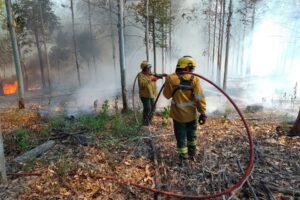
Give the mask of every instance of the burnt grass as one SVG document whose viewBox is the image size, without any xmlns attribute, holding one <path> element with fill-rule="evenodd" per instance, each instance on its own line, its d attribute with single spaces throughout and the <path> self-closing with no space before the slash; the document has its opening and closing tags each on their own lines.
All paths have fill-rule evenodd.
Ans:
<svg viewBox="0 0 300 200">
<path fill-rule="evenodd" d="M 249 149 L 246 134 L 241 122 L 234 114 L 214 116 L 210 116 L 206 125 L 198 127 L 197 135 L 198 151 L 195 162 L 190 161 L 184 166 L 179 165 L 176 150 L 176 143 L 172 128 L 172 121 L 163 119 L 160 115 L 155 116 L 152 124 L 149 128 L 141 127 L 137 125 L 133 114 L 109 113 L 105 110 L 97 113 L 74 116 L 61 115 L 49 116 L 40 116 L 38 112 L 33 110 L 21 111 L 14 109 L 6 109 L 1 112 L 2 130 L 4 138 L 6 159 L 8 164 L 8 172 L 38 172 L 42 175 L 35 177 L 9 177 L 9 186 L 1 186 L 1 196 L 6 199 L 49 199 L 53 198 L 64 199 L 153 199 L 153 194 L 136 188 L 97 178 L 97 175 L 110 175 L 146 186 L 188 195 L 204 195 L 216 193 L 234 185 L 238 180 L 242 173 L 237 164 L 239 162 L 244 170 L 249 160 Z M 246 113 L 255 146 L 255 163 L 251 176 L 248 180 L 259 198 L 266 199 L 270 193 L 277 199 L 283 198 L 294 199 L 299 198 L 300 182 L 300 163 L 300 137 L 287 137 L 284 132 L 277 132 L 276 128 L 286 122 L 283 118 L 271 112 L 261 111 L 254 113 Z M 43 155 L 18 165 L 13 165 L 13 158 L 48 140 L 55 140 L 56 144 L 53 148 Z M 245 199 L 254 198 L 246 183 L 238 192 L 226 196 L 226 198 Z M 157 157 L 157 164 L 154 163 L 153 157 Z"/>
</svg>

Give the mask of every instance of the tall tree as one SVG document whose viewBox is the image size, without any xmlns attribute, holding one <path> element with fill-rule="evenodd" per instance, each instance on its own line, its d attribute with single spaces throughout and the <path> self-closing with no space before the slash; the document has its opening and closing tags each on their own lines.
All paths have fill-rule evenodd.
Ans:
<svg viewBox="0 0 300 200">
<path fill-rule="evenodd" d="M 154 68 L 155 73 L 156 71 L 156 59 L 157 47 L 164 49 L 168 47 L 166 46 L 167 34 L 170 38 L 170 34 L 169 31 L 171 31 L 172 21 L 174 20 L 174 16 L 171 15 L 171 0 L 149 0 L 149 14 L 147 17 L 147 4 L 144 2 L 137 3 L 132 5 L 131 7 L 135 12 L 136 17 L 136 21 L 142 24 L 145 28 L 145 42 L 147 41 L 146 37 L 147 27 L 146 23 L 149 22 L 149 32 L 151 32 L 148 39 L 152 41 L 153 52 Z M 167 31 L 166 27 L 170 27 Z M 147 19 L 148 16 L 148 21 Z"/>
<path fill-rule="evenodd" d="M 74 52 L 76 67 L 77 73 L 77 77 L 79 85 L 80 87 L 81 85 L 80 69 L 79 65 L 77 51 L 77 44 L 76 37 L 75 26 L 74 11 L 74 7 L 73 0 L 70 0 L 71 6 L 70 5 L 72 20 L 72 30 L 73 36 L 72 34 L 74 48 Z"/>
<path fill-rule="evenodd" d="M 19 0 L 14 3 L 15 12 L 16 16 L 17 28 L 20 32 L 24 32 L 28 30 L 34 34 L 35 42 L 37 49 L 40 66 L 41 76 L 41 80 L 44 89 L 46 86 L 43 57 L 41 47 L 41 39 L 45 46 L 46 41 L 45 40 L 48 36 L 52 34 L 54 30 L 58 27 L 59 24 L 57 16 L 54 13 L 53 7 L 53 3 L 49 0 L 38 1 L 24 0 Z"/>
<path fill-rule="evenodd" d="M 5 161 L 4 146 L 3 138 L 1 128 L 1 122 L 0 125 L 0 166 L 2 183 L 7 184 L 7 180 L 6 167 Z"/>
<path fill-rule="evenodd" d="M 298 116 L 295 122 L 294 123 L 294 124 L 291 130 L 290 131 L 289 135 L 292 136 L 300 136 L 300 109 L 298 115 Z"/>
<path fill-rule="evenodd" d="M 228 66 L 229 55 L 230 45 L 230 38 L 231 24 L 231 20 L 233 12 L 232 9 L 232 0 L 230 0 L 229 3 L 229 8 L 228 6 L 229 13 L 227 21 L 226 39 L 226 51 L 225 58 L 224 71 L 223 88 L 225 91 L 227 88 L 227 82 Z"/>
<path fill-rule="evenodd" d="M 20 60 L 18 47 L 16 39 L 16 35 L 14 27 L 12 12 L 11 0 L 5 0 L 6 9 L 7 17 L 7 21 L 8 29 L 10 33 L 11 40 L 13 52 L 14 61 L 16 70 L 16 73 L 18 81 L 18 89 L 19 103 L 19 107 L 20 109 L 24 109 L 25 108 L 24 95 L 24 89 L 22 73 L 21 65 Z"/>
<path fill-rule="evenodd" d="M 128 107 L 127 94 L 126 82 L 125 59 L 124 40 L 124 23 L 123 21 L 124 17 L 123 8 L 124 10 L 123 0 L 118 0 L 118 24 L 119 42 L 119 49 L 120 65 L 121 77 L 122 95 L 123 107 L 122 112 L 126 112 L 128 111 Z"/>
<path fill-rule="evenodd" d="M 47 45 L 46 41 L 47 41 L 46 37 L 45 28 L 44 18 L 43 14 L 44 12 L 43 8 L 44 9 L 41 4 L 41 2 L 39 2 L 39 9 L 41 25 L 41 30 L 44 47 L 44 50 L 46 62 L 47 70 L 47 77 L 48 87 L 51 95 L 52 91 L 52 86 L 51 79 L 52 81 L 51 70 L 50 61 L 49 59 Z"/>
</svg>

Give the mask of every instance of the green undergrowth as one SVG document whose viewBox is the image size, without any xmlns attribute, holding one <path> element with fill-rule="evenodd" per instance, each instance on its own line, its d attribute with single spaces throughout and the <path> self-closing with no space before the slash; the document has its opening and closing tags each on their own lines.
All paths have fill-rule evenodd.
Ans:
<svg viewBox="0 0 300 200">
<path fill-rule="evenodd" d="M 49 117 L 49 127 L 48 132 L 55 133 L 82 134 L 86 135 L 90 135 L 99 140 L 92 141 L 102 147 L 108 148 L 116 146 L 116 145 L 121 146 L 126 145 L 127 142 L 133 141 L 137 138 L 139 129 L 140 126 L 135 122 L 134 113 L 130 111 L 126 113 L 114 112 L 116 113 L 108 113 L 108 108 L 104 105 L 101 112 L 97 114 L 82 114 L 77 117 L 68 117 L 61 115 Z"/>
</svg>

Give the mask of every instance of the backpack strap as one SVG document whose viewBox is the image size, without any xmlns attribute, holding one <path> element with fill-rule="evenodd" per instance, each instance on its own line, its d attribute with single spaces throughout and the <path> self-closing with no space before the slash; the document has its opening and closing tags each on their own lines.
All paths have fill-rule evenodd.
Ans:
<svg viewBox="0 0 300 200">
<path fill-rule="evenodd" d="M 192 87 L 192 83 L 194 79 L 194 75 L 193 74 L 189 80 L 186 80 L 182 77 L 184 76 L 181 76 L 177 74 L 177 75 L 180 80 L 180 84 L 174 89 L 172 93 L 172 98 L 178 90 L 190 90 L 192 92 L 192 96 L 194 96 L 193 88 Z"/>
</svg>

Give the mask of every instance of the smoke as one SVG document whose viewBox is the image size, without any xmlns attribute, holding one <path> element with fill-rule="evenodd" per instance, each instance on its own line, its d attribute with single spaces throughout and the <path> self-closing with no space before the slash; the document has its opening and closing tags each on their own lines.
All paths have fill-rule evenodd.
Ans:
<svg viewBox="0 0 300 200">
<path fill-rule="evenodd" d="M 267 11 L 261 15 L 257 17 L 257 23 L 254 28 L 252 47 L 246 39 L 245 43 L 246 49 L 245 54 L 249 56 L 245 58 L 250 60 L 251 64 L 251 77 L 245 77 L 249 79 L 249 91 L 245 93 L 243 98 L 249 103 L 250 100 L 254 103 L 262 103 L 267 106 L 280 110 L 286 108 L 292 109 L 293 108 L 297 109 L 299 99 L 300 67 L 299 69 L 300 59 L 299 43 L 297 45 L 297 37 L 299 37 L 299 32 L 296 27 L 298 27 L 300 21 L 299 8 L 300 8 L 295 1 L 288 0 L 290 1 L 263 1 L 258 5 L 258 11 L 266 6 L 268 7 Z M 246 38 L 249 40 L 252 38 Z"/>
</svg>

